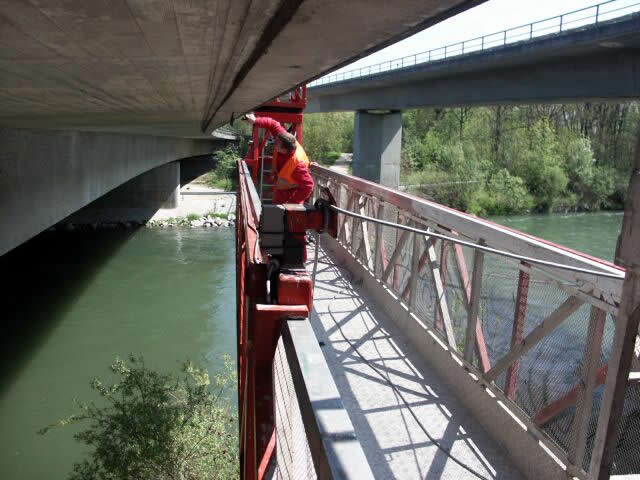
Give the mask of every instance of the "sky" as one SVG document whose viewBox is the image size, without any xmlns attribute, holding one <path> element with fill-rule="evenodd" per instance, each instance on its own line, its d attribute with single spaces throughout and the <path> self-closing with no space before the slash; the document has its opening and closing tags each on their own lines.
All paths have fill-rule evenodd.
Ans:
<svg viewBox="0 0 640 480">
<path fill-rule="evenodd" d="M 478 6 L 453 17 L 336 71 L 340 72 L 371 65 L 473 38 L 555 16 L 601 3 L 593 0 L 490 0 Z M 637 4 L 639 0 L 618 0 L 600 8 L 604 12 L 626 6 Z M 610 14 L 611 17 L 640 10 L 640 6 L 636 5 L 633 9 L 625 10 L 617 14 Z M 595 14 L 595 8 L 569 18 Z"/>
</svg>

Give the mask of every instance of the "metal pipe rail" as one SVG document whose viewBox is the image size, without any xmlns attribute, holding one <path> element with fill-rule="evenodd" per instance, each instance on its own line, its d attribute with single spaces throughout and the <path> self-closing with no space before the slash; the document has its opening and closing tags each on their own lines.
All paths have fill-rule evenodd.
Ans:
<svg viewBox="0 0 640 480">
<path fill-rule="evenodd" d="M 620 17 L 640 12 L 640 2 L 633 0 L 610 0 L 601 3 L 545 19 L 440 47 L 353 70 L 327 75 L 309 83 L 308 87 L 316 87 L 352 79 L 368 76 L 412 66 L 443 60 L 449 58 L 507 46 L 512 43 L 533 41 L 538 38 L 588 26 L 596 26 L 605 21 L 611 21 Z"/>
<path fill-rule="evenodd" d="M 443 374 L 449 376 L 460 365 L 473 374 L 481 388 L 491 392 L 562 467 L 564 472 L 582 478 L 590 478 L 589 461 L 594 451 L 593 433 L 597 429 L 605 379 L 617 325 L 616 320 L 625 270 L 613 264 L 414 196 L 313 164 L 311 169 L 318 185 L 329 188 L 339 205 L 338 241 L 326 240 L 344 253 L 371 279 L 371 289 L 384 289 L 376 294 L 376 298 L 387 296 L 388 312 L 416 345 L 431 355 L 437 355 L 423 345 L 429 337 L 416 334 L 424 329 L 447 350 Z M 528 440 L 512 438 L 486 419 L 487 428 L 516 457 L 524 473 L 534 476 L 541 473 L 534 454 L 524 458 L 515 448 Z M 640 462 L 630 441 L 621 442 L 616 452 L 614 468 L 617 473 L 640 473 Z M 627 389 L 623 430 L 635 431 L 635 418 L 640 414 L 640 396 L 635 387 Z M 473 410 L 474 404 L 467 394 L 468 407 Z M 560 270 L 559 265 L 574 267 Z"/>
<path fill-rule="evenodd" d="M 429 230 L 423 230 L 393 222 L 389 222 L 353 212 L 331 205 L 330 208 L 342 214 L 368 222 L 381 225 L 385 225 L 395 229 L 407 231 L 448 241 L 452 243 L 469 247 L 473 249 L 482 251 L 537 265 L 542 265 L 553 268 L 597 276 L 622 280 L 624 277 L 624 272 L 615 273 L 611 273 L 593 270 L 577 267 L 525 256 L 493 248 L 437 233 Z"/>
</svg>

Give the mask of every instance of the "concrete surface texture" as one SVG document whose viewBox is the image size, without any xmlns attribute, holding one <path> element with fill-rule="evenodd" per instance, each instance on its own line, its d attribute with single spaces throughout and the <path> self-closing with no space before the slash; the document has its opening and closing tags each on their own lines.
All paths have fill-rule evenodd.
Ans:
<svg viewBox="0 0 640 480">
<path fill-rule="evenodd" d="M 211 142 L 204 140 L 198 140 L 104 133 L 9 129 L 0 129 L 0 206 L 0 255 L 25 241 L 127 181 L 154 168 L 179 159 L 211 152 Z"/>
<path fill-rule="evenodd" d="M 324 344 L 323 352 L 376 479 L 450 479 L 483 478 L 519 479 L 523 477 L 499 448 L 465 409 L 394 324 L 378 307 L 375 300 L 364 291 L 350 272 L 336 264 L 332 257 L 321 249 L 314 292 L 314 310 L 310 319 L 318 340 Z M 308 250 L 308 271 L 312 270 L 313 250 Z M 474 470 L 480 477 L 463 468 L 454 458 Z"/>
<path fill-rule="evenodd" d="M 588 99 L 616 99 L 637 98 L 640 94 L 640 80 L 636 73 L 640 67 L 640 57 L 637 52 L 640 45 L 640 16 L 636 14 L 614 21 L 517 43 L 381 73 L 315 87 L 308 89 L 308 113 L 365 109 L 396 109 L 513 103 L 578 101 Z"/>
<path fill-rule="evenodd" d="M 394 2 L 382 0 L 360 0 L 333 2 L 318 0 L 183 0 L 49 1 L 1 0 L 0 5 L 0 125 L 8 127 L 91 130 L 177 136 L 200 136 L 229 121 L 232 114 L 245 112 L 299 84 L 485 0 L 405 0 Z"/>
<path fill-rule="evenodd" d="M 65 223 L 89 224 L 111 222 L 145 222 L 160 209 L 174 210 L 178 208 L 181 202 L 180 189 L 180 169 L 181 161 L 174 161 L 148 171 L 128 181 L 97 199 L 65 219 Z"/>
<path fill-rule="evenodd" d="M 398 188 L 400 179 L 401 144 L 402 136 L 402 112 L 374 113 L 359 111 L 355 115 L 353 166 L 353 174 L 357 176 L 391 188 Z"/>
</svg>

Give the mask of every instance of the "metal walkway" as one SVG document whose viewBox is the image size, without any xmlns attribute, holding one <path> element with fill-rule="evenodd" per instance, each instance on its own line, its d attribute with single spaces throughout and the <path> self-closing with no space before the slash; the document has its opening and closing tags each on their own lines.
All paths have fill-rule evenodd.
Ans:
<svg viewBox="0 0 640 480">
<path fill-rule="evenodd" d="M 478 478 L 455 462 L 452 457 L 467 465 L 485 478 L 519 479 L 523 477 L 482 428 L 460 404 L 439 378 L 412 347 L 407 339 L 379 307 L 349 270 L 337 264 L 330 254 L 321 248 L 314 292 L 314 309 L 311 316 L 311 323 L 324 354 L 363 449 L 376 478 L 385 479 L 447 479 Z M 429 440 L 422 428 L 450 453 L 451 457 Z M 313 260 L 313 251 L 309 250 L 308 258 Z"/>
</svg>

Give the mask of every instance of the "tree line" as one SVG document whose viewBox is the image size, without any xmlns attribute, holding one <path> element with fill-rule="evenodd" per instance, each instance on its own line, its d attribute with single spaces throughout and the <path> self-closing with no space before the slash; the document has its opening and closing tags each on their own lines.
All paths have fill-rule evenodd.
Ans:
<svg viewBox="0 0 640 480">
<path fill-rule="evenodd" d="M 449 206 L 483 216 L 555 211 L 587 211 L 622 208 L 631 166 L 636 132 L 640 123 L 639 103 L 589 103 L 576 104 L 470 107 L 407 110 L 403 114 L 402 162 L 401 182 L 417 193 Z M 353 140 L 353 113 L 306 114 L 303 141 L 310 158 L 321 163 L 334 151 L 351 151 Z"/>
</svg>

